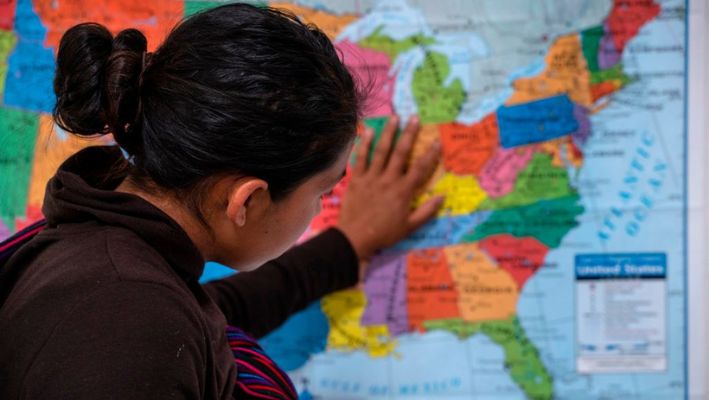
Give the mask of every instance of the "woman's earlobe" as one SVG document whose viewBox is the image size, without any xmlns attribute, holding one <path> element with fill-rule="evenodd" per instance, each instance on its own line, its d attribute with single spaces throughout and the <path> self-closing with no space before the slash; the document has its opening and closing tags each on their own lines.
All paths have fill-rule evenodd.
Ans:
<svg viewBox="0 0 709 400">
<path fill-rule="evenodd" d="M 246 219 L 246 207 L 242 206 L 237 213 L 236 219 L 236 223 L 239 227 L 243 227 L 245 225 Z"/>
<path fill-rule="evenodd" d="M 257 216 L 259 214 L 258 210 L 263 207 L 260 204 L 261 190 L 268 191 L 268 184 L 264 181 L 260 179 L 251 177 L 244 177 L 232 182 L 229 191 L 226 209 L 226 214 L 229 220 L 232 221 L 239 227 L 245 226 L 247 217 L 247 209 L 252 209 L 252 218 L 255 206 Z M 259 196 L 259 198 L 254 198 L 254 196 Z"/>
</svg>

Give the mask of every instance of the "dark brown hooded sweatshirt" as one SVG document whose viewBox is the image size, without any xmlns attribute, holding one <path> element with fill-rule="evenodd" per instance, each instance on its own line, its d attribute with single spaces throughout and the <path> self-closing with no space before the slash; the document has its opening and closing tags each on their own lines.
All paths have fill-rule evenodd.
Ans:
<svg viewBox="0 0 709 400">
<path fill-rule="evenodd" d="M 235 377 L 235 364 L 224 333 L 227 322 L 259 337 L 278 327 L 288 317 L 324 295 L 357 283 L 358 259 L 345 235 L 332 228 L 257 269 L 204 285 L 198 283 L 205 262 L 184 230 L 164 212 L 137 196 L 113 191 L 123 178 L 103 179 L 122 157 L 116 146 L 98 146 L 84 149 L 67 160 L 48 184 L 43 210 L 49 226 L 14 255 L 0 273 L 0 399 L 231 399 Z"/>
</svg>

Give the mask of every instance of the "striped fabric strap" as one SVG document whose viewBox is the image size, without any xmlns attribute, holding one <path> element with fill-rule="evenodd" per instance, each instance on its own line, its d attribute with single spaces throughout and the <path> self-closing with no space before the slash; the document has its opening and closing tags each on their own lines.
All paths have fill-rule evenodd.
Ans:
<svg viewBox="0 0 709 400">
<path fill-rule="evenodd" d="M 227 338 L 237 366 L 236 391 L 233 396 L 237 398 L 270 399 L 270 400 L 297 399 L 296 391 L 288 375 L 267 356 L 257 341 L 241 330 L 231 326 L 227 326 Z"/>
<path fill-rule="evenodd" d="M 37 234 L 41 231 L 46 228 L 47 224 L 46 220 L 42 219 L 26 227 L 0 243 L 0 269 L 4 266 L 13 254 L 23 245 L 32 239 Z"/>
<path fill-rule="evenodd" d="M 279 400 L 288 400 L 297 399 L 295 389 L 288 375 L 275 364 L 264 352 L 256 340 L 237 328 L 229 326 L 226 333 L 237 367 L 236 398 L 245 398 Z M 47 226 L 47 222 L 43 219 L 28 226 L 0 243 L 0 269 L 4 266 L 13 254 Z"/>
</svg>

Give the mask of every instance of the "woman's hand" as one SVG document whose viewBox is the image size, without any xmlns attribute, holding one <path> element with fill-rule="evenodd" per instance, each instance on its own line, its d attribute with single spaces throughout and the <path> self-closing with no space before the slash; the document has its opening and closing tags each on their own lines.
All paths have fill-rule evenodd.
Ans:
<svg viewBox="0 0 709 400">
<path fill-rule="evenodd" d="M 370 163 L 368 163 L 368 154 L 374 135 L 372 130 L 367 127 L 356 149 L 356 163 L 352 170 L 351 178 L 344 197 L 337 226 L 348 237 L 361 260 L 367 260 L 379 249 L 392 245 L 404 238 L 435 215 L 443 202 L 443 197 L 434 197 L 415 209 L 411 209 L 412 201 L 418 190 L 431 175 L 437 164 L 440 148 L 438 140 L 420 157 L 407 168 L 407 162 L 419 130 L 418 117 L 413 117 L 408 123 L 394 147 L 395 134 L 399 119 L 393 115 L 388 121 L 383 131 Z"/>
</svg>

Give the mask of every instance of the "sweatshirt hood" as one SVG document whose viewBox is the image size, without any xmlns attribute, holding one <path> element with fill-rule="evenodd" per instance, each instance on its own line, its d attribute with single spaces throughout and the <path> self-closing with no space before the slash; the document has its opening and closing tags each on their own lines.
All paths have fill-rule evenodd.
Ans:
<svg viewBox="0 0 709 400">
<path fill-rule="evenodd" d="M 47 184 L 45 197 L 42 210 L 50 228 L 61 224 L 94 221 L 107 225 L 123 227 L 132 231 L 157 250 L 186 280 L 198 280 L 204 268 L 204 259 L 183 228 L 173 219 L 161 210 L 149 202 L 136 195 L 113 191 L 125 179 L 125 172 L 120 173 L 120 167 L 125 161 L 119 147 L 115 146 L 92 146 L 79 151 L 64 162 Z"/>
</svg>

